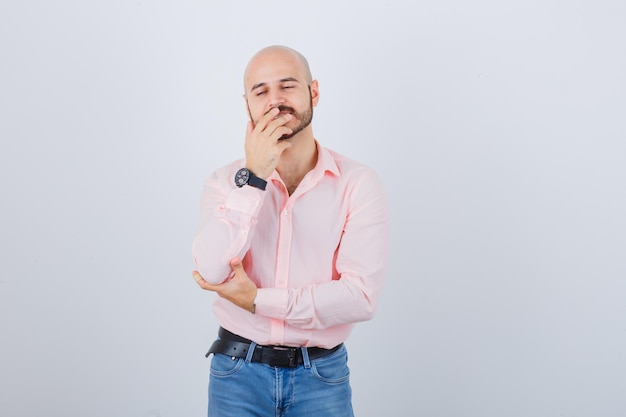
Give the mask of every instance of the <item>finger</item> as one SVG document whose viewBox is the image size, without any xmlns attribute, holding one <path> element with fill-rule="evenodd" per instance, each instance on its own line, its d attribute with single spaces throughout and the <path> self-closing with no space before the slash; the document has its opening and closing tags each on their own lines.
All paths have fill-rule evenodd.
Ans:
<svg viewBox="0 0 626 417">
<path fill-rule="evenodd" d="M 194 271 L 193 270 L 192 275 L 197 284 L 202 288 L 208 290 L 213 290 L 213 286 L 211 284 L 204 280 L 204 279 L 200 274 L 198 271 Z"/>
<path fill-rule="evenodd" d="M 290 128 L 282 125 L 272 130 L 269 136 L 272 140 L 277 142 L 279 139 L 285 135 L 290 135 L 294 131 Z M 270 131 L 271 127 L 268 127 L 267 131 Z"/>
<path fill-rule="evenodd" d="M 255 128 L 259 132 L 267 132 L 271 134 L 273 132 L 278 128 L 284 125 L 290 121 L 293 117 L 293 115 L 289 113 L 285 113 L 281 115 L 279 115 L 280 112 L 278 108 L 274 108 L 263 116 Z"/>
<path fill-rule="evenodd" d="M 293 115 L 289 113 L 286 113 L 282 115 L 275 118 L 268 122 L 267 127 L 266 125 L 265 131 L 270 132 L 274 132 L 282 128 L 289 129 L 287 130 L 291 131 L 291 129 L 284 126 L 287 123 L 293 118 Z"/>
<path fill-rule="evenodd" d="M 268 124 L 269 123 L 279 114 L 280 110 L 276 107 L 274 108 L 273 108 L 265 114 L 257 121 L 256 126 L 254 126 L 254 130 L 258 132 L 261 132 L 265 130 Z"/>
</svg>

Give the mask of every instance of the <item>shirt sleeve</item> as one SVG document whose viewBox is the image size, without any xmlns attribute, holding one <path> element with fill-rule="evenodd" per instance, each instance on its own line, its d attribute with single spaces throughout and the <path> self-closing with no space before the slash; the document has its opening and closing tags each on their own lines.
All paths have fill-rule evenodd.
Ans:
<svg viewBox="0 0 626 417">
<path fill-rule="evenodd" d="M 242 258 L 249 249 L 256 221 L 262 202 L 264 191 L 250 186 L 236 187 L 229 175 L 230 169 L 222 169 L 206 180 L 202 192 L 198 229 L 192 244 L 192 254 L 198 270 L 205 280 L 213 284 L 221 283 L 227 279 L 231 272 L 230 259 L 237 257 Z"/>
<path fill-rule="evenodd" d="M 311 285 L 301 288 L 258 288 L 255 313 L 283 321 L 288 324 L 303 329 L 324 329 L 339 325 L 369 320 L 373 317 L 384 283 L 387 270 L 389 238 L 389 217 L 386 197 L 381 181 L 373 172 L 367 171 L 353 187 L 350 204 L 341 241 L 336 251 L 335 268 L 339 278 L 324 283 Z"/>
</svg>

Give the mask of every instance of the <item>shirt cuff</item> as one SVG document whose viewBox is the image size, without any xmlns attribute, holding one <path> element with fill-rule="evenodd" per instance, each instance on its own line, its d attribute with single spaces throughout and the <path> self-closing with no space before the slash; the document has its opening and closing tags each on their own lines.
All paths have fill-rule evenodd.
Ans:
<svg viewBox="0 0 626 417">
<path fill-rule="evenodd" d="M 255 303 L 255 314 L 277 319 L 284 320 L 286 316 L 287 305 L 288 303 L 289 290 L 281 288 L 258 288 Z"/>
</svg>

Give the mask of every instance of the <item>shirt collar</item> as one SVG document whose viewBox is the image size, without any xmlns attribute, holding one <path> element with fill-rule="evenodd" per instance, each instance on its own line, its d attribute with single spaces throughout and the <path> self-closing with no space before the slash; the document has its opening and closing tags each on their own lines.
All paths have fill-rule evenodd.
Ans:
<svg viewBox="0 0 626 417">
<path fill-rule="evenodd" d="M 340 172 L 335 160 L 333 156 L 329 150 L 322 147 L 316 140 L 316 145 L 318 152 L 318 157 L 317 162 L 315 166 L 312 171 L 315 178 L 322 177 L 326 172 L 330 172 L 332 174 L 336 176 L 340 176 Z"/>
<path fill-rule="evenodd" d="M 340 171 L 331 151 L 321 146 L 317 140 L 315 141 L 318 154 L 317 162 L 313 169 L 307 174 L 313 181 L 318 182 L 325 174 L 327 172 L 338 177 L 340 176 Z M 271 174 L 270 179 L 280 179 L 279 174 L 275 171 Z"/>
</svg>

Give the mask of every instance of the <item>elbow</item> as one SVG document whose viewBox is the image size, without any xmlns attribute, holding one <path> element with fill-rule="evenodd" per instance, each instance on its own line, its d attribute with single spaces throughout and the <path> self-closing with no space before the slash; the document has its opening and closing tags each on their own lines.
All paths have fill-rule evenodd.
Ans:
<svg viewBox="0 0 626 417">
<path fill-rule="evenodd" d="M 372 320 L 375 316 L 377 309 L 377 304 L 375 301 L 371 300 L 365 300 L 361 313 L 360 317 L 358 321 L 365 322 L 363 321 L 368 321 Z"/>
<path fill-rule="evenodd" d="M 350 320 L 352 323 L 369 321 L 373 319 L 376 313 L 378 304 L 376 294 L 366 290 L 361 290 L 353 296 L 353 315 Z"/>
<path fill-rule="evenodd" d="M 369 321 L 373 319 L 377 311 L 378 303 L 382 285 L 374 285 L 372 280 L 359 279 L 354 281 L 354 285 L 352 293 L 355 301 L 355 304 L 358 305 L 358 321 Z"/>
<path fill-rule="evenodd" d="M 382 291 L 382 285 L 364 285 L 364 281 L 356 281 L 360 283 L 353 292 L 358 309 L 359 314 L 358 321 L 369 321 L 374 318 L 378 310 L 379 299 Z"/>
<path fill-rule="evenodd" d="M 210 253 L 197 238 L 192 245 L 192 256 L 197 270 L 205 281 L 215 285 L 223 283 L 228 277 L 230 273 L 230 269 L 228 265 L 221 264 L 217 263 L 206 254 Z"/>
<path fill-rule="evenodd" d="M 213 285 L 217 285 L 221 284 L 227 280 L 228 276 L 226 275 L 219 275 L 215 274 L 213 269 L 208 267 L 204 266 L 197 265 L 197 270 L 205 281 Z"/>
</svg>

